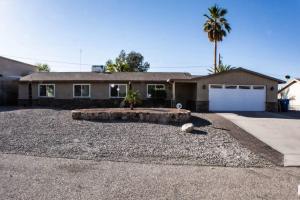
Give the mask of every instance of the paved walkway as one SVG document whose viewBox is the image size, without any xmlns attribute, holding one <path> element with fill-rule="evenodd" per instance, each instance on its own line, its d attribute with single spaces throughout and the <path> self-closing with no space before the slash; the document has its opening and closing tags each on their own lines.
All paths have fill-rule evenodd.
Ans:
<svg viewBox="0 0 300 200">
<path fill-rule="evenodd" d="M 284 166 L 300 166 L 300 119 L 299 119 L 276 113 L 262 112 L 243 112 L 239 113 L 220 113 L 218 114 L 230 120 L 237 125 L 257 138 L 281 153 L 284 155 Z"/>
<path fill-rule="evenodd" d="M 288 199 L 290 200 L 297 199 L 297 187 L 300 182 L 300 168 L 284 168 L 280 167 L 268 168 L 241 168 L 219 167 L 211 167 L 180 165 L 161 165 L 103 161 L 99 162 L 87 160 L 64 159 L 35 157 L 10 154 L 0 154 L 0 199 L 46 200 L 53 199 L 75 199 L 93 199 L 97 200 L 104 199 L 195 199 L 241 199 L 245 200 L 260 199 Z"/>
</svg>

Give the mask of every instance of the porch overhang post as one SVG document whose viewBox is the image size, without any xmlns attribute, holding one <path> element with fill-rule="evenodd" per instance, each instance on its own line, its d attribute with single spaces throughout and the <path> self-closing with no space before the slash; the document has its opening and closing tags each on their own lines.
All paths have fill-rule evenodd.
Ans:
<svg viewBox="0 0 300 200">
<path fill-rule="evenodd" d="M 174 107 L 175 107 L 176 97 L 176 91 L 175 84 L 176 84 L 174 80 L 172 83 L 172 101 L 171 106 Z"/>
</svg>

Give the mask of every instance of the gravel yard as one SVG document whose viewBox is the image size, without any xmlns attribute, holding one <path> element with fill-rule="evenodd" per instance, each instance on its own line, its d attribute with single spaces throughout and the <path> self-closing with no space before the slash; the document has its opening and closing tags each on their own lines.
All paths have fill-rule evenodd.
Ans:
<svg viewBox="0 0 300 200">
<path fill-rule="evenodd" d="M 184 133 L 180 131 L 180 126 L 145 123 L 119 122 L 107 122 L 103 123 L 99 122 L 72 120 L 70 111 L 66 110 L 43 109 L 39 108 L 31 109 L 16 109 L 0 107 L 0 151 L 4 153 L 10 153 L 51 157 L 58 157 L 83 159 L 138 162 L 147 163 L 176 164 L 209 165 L 222 166 L 256 167 L 273 166 L 270 162 L 255 154 L 242 146 L 224 130 L 215 128 L 210 123 L 204 119 L 206 115 L 198 114 L 193 114 L 193 121 L 196 126 L 196 130 L 192 133 Z"/>
</svg>

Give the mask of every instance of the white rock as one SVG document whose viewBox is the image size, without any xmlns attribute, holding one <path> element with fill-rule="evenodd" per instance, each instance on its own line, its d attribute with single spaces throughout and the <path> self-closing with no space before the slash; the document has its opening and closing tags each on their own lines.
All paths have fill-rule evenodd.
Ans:
<svg viewBox="0 0 300 200">
<path fill-rule="evenodd" d="M 182 125 L 181 129 L 182 131 L 190 133 L 191 132 L 194 130 L 194 125 L 192 123 L 188 123 L 183 125 Z"/>
<path fill-rule="evenodd" d="M 74 143 L 79 143 L 80 141 L 80 140 L 76 138 L 74 139 L 73 140 Z"/>
</svg>

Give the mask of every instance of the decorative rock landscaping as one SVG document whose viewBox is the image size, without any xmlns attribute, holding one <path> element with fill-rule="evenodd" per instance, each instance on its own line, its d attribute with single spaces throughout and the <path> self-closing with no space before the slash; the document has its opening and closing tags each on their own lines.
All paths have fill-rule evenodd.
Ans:
<svg viewBox="0 0 300 200">
<path fill-rule="evenodd" d="M 192 123 L 188 123 L 183 125 L 182 124 L 181 130 L 184 132 L 190 133 L 191 132 L 194 130 L 194 125 Z"/>
<path fill-rule="evenodd" d="M 110 121 L 102 122 L 82 120 L 73 120 L 69 110 L 58 110 L 41 108 L 27 109 L 23 109 L 5 108 L 0 106 L 0 153 L 20 154 L 38 156 L 71 158 L 80 159 L 87 159 L 99 161 L 105 160 L 116 161 L 167 164 L 206 165 L 221 166 L 244 167 L 256 167 L 273 166 L 273 164 L 246 148 L 230 135 L 226 130 L 214 127 L 206 118 L 206 114 L 192 113 L 190 121 L 194 124 L 194 129 L 192 133 L 182 132 L 179 125 L 175 124 L 167 124 L 119 121 Z"/>
<path fill-rule="evenodd" d="M 192 113 L 188 110 L 183 109 L 161 108 L 136 108 L 133 110 L 126 108 L 100 108 L 96 109 L 81 109 L 72 111 L 72 119 L 82 120 L 105 121 L 118 120 L 133 121 L 150 122 L 166 124 L 171 123 L 184 123 L 189 121 Z"/>
</svg>

